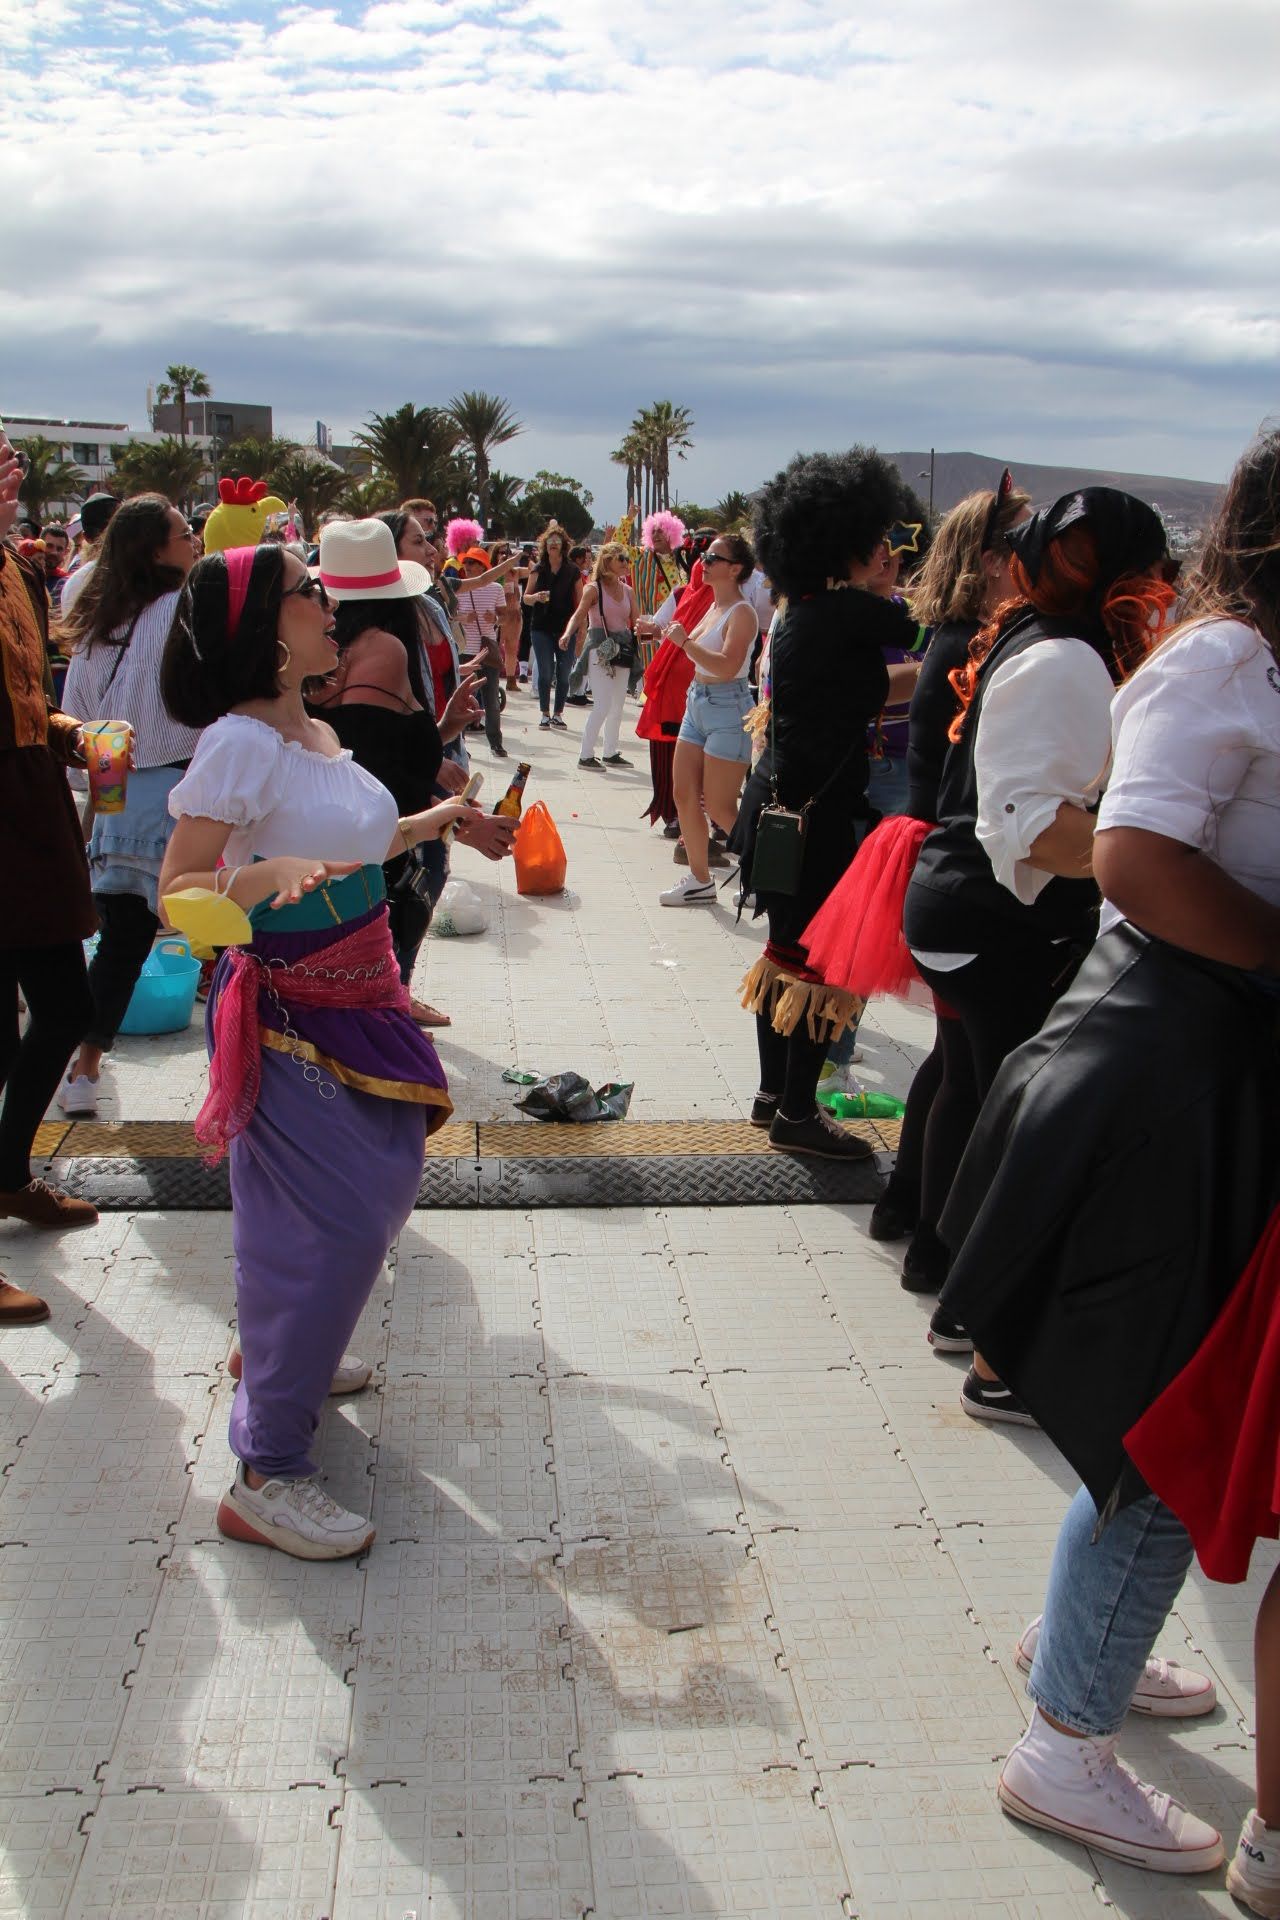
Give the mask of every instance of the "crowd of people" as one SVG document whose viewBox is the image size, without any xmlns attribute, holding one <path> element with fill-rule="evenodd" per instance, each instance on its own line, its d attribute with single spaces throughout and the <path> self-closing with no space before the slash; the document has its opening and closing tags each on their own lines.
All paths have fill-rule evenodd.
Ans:
<svg viewBox="0 0 1280 1920">
<path fill-rule="evenodd" d="M 765 937 L 742 986 L 760 1065 L 750 1118 L 774 1151 L 852 1163 L 874 1151 L 818 1097 L 848 1065 L 867 1001 L 892 994 L 930 1009 L 934 1037 L 910 1088 L 895 1166 L 869 1217 L 872 1237 L 902 1246 L 902 1286 L 937 1298 L 928 1333 L 936 1352 L 968 1357 L 960 1404 L 975 1420 L 1043 1428 L 1082 1481 L 1063 1522 L 1043 1612 L 1018 1642 L 1034 1714 L 1000 1774 L 1000 1801 L 1012 1817 L 1160 1872 L 1197 1873 L 1222 1864 L 1221 1834 L 1122 1763 L 1115 1750 L 1128 1711 L 1187 1718 L 1214 1708 L 1213 1681 L 1155 1652 L 1193 1556 L 1213 1579 L 1243 1579 L 1255 1540 L 1280 1533 L 1280 1236 L 1276 1075 L 1280 942 L 1280 433 L 1246 450 L 1194 567 L 1181 578 L 1158 513 L 1124 491 L 1088 486 L 1037 508 L 1010 473 L 927 526 L 894 466 L 871 448 L 797 457 L 754 496 L 750 527 L 689 533 L 674 515 L 629 516 L 592 552 L 551 524 L 531 549 L 420 498 L 366 521 L 329 515 L 309 546 L 293 524 L 223 551 L 159 496 L 85 501 L 74 529 L 17 530 L 19 467 L 0 439 L 0 860 L 22 909 L 0 935 L 0 1214 L 54 1229 L 89 1224 L 93 1208 L 31 1174 L 32 1140 L 52 1097 L 73 1117 L 97 1111 L 101 1071 L 156 933 L 191 900 L 221 928 L 206 1007 L 211 1081 L 196 1136 L 230 1165 L 238 1308 L 232 1480 L 217 1519 L 226 1536 L 326 1560 L 363 1551 L 373 1528 L 323 1492 L 311 1452 L 324 1399 L 370 1378 L 346 1343 L 418 1191 L 425 1138 L 451 1111 L 430 1029 L 450 1017 L 410 991 L 453 842 L 500 861 L 513 829 L 466 798 L 470 730 L 501 760 L 506 703 L 536 697 L 539 729 L 566 730 L 569 702 L 588 704 L 577 764 L 593 776 L 620 767 L 629 692 L 651 765 L 648 808 L 685 870 L 660 896 L 665 908 L 715 908 L 721 867 Z M 1227 1884 L 1255 1914 L 1280 1916 L 1280 1577 L 1258 1617 L 1258 1785 Z M 109 712 L 133 728 L 129 806 L 82 817 L 83 725 Z M 43 1318 L 43 1301 L 0 1282 L 0 1324 Z"/>
</svg>

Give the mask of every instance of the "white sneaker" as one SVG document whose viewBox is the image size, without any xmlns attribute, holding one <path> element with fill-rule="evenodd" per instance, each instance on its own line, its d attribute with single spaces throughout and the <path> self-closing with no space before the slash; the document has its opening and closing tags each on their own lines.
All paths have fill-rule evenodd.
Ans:
<svg viewBox="0 0 1280 1920">
<path fill-rule="evenodd" d="M 58 1106 L 69 1117 L 92 1117 L 96 1116 L 99 1091 L 99 1081 L 87 1075 L 72 1076 L 68 1075 L 61 1082 L 58 1088 L 56 1098 Z"/>
<path fill-rule="evenodd" d="M 660 903 L 667 907 L 688 907 L 704 905 L 714 905 L 716 901 L 716 888 L 714 882 L 699 883 L 691 873 L 687 873 L 671 888 L 660 893 Z"/>
<path fill-rule="evenodd" d="M 335 1370 L 328 1391 L 330 1397 L 360 1392 L 368 1385 L 372 1377 L 373 1367 L 354 1354 L 344 1352 Z M 239 1382 L 243 1373 L 243 1357 L 238 1345 L 233 1347 L 228 1359 L 227 1371 L 230 1378 Z"/>
<path fill-rule="evenodd" d="M 1216 1686 L 1210 1677 L 1173 1661 L 1154 1656 L 1147 1661 L 1130 1704 L 1130 1710 L 1156 1717 L 1194 1717 L 1212 1712 L 1217 1705 Z M 1038 1643 L 1042 1618 L 1037 1617 L 1024 1631 L 1017 1645 L 1015 1656 L 1017 1666 L 1024 1673 L 1030 1674 Z"/>
<path fill-rule="evenodd" d="M 1007 1814 L 1039 1829 L 1063 1835 L 1094 1850 L 1158 1873 L 1191 1874 L 1213 1870 L 1223 1863 L 1224 1850 L 1220 1834 L 1167 1795 L 1139 1779 L 1115 1757 L 1116 1739 L 1073 1738 L 1050 1727 L 1037 1709 L 1029 1728 L 1005 1761 L 998 1785 L 998 1800 Z"/>
<path fill-rule="evenodd" d="M 1264 1825 L 1254 1808 L 1246 1818 L 1234 1857 L 1228 1868 L 1226 1879 L 1227 1891 L 1250 1911 L 1269 1920 L 1280 1920 L 1280 1832 Z"/>
<path fill-rule="evenodd" d="M 838 1093 L 853 1097 L 863 1090 L 852 1070 L 853 1062 L 846 1066 L 837 1065 L 827 1060 L 821 1069 L 817 1092 L 822 1093 Z M 855 1050 L 854 1062 L 860 1061 L 862 1057 L 860 1050 Z"/>
<path fill-rule="evenodd" d="M 215 1521 L 221 1534 L 233 1540 L 274 1547 L 296 1558 L 311 1560 L 333 1560 L 356 1555 L 368 1547 L 376 1534 L 372 1523 L 342 1508 L 321 1490 L 316 1476 L 287 1481 L 271 1479 L 257 1490 L 248 1486 L 243 1463 L 237 1465 L 235 1479 L 220 1503 Z"/>
</svg>

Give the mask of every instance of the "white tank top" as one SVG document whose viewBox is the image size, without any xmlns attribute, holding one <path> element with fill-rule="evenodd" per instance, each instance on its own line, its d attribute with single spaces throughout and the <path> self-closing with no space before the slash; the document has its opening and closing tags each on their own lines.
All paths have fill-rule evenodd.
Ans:
<svg viewBox="0 0 1280 1920">
<path fill-rule="evenodd" d="M 719 654 L 724 650 L 724 630 L 731 615 L 741 606 L 745 606 L 752 616 L 757 634 L 759 630 L 759 621 L 750 603 L 744 599 L 732 603 L 724 609 L 709 628 L 704 632 L 697 634 L 697 644 L 708 651 Z M 731 681 L 714 681 L 695 667 L 695 677 L 702 685 L 732 685 L 747 678 L 750 667 L 752 646 L 749 642 L 740 668 Z"/>
</svg>

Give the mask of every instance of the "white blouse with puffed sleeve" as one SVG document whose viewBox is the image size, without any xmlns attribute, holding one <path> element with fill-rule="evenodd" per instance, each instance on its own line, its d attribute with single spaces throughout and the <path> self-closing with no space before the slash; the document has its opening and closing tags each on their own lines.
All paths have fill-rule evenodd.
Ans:
<svg viewBox="0 0 1280 1920">
<path fill-rule="evenodd" d="M 229 866 L 282 855 L 380 865 L 388 858 L 399 817 L 395 799 L 385 786 L 353 760 L 348 749 L 331 757 L 286 740 L 271 725 L 246 715 L 228 714 L 204 731 L 187 772 L 168 797 L 171 815 L 214 819 L 233 827 L 224 856 Z"/>
</svg>

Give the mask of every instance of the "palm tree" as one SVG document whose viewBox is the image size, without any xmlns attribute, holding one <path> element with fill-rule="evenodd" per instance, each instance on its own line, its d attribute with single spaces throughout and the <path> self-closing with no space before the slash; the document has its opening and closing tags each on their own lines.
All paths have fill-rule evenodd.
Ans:
<svg viewBox="0 0 1280 1920">
<path fill-rule="evenodd" d="M 496 521 L 508 526 L 517 513 L 519 497 L 526 484 L 523 480 L 513 475 L 494 469 L 488 477 L 488 509 L 486 525 Z"/>
<path fill-rule="evenodd" d="M 185 447 L 187 437 L 186 416 L 187 398 L 208 398 L 212 390 L 207 376 L 197 368 L 183 363 L 168 365 L 165 371 L 165 378 L 156 388 L 156 399 L 164 404 L 176 401 L 179 418 L 179 437 Z"/>
<path fill-rule="evenodd" d="M 26 456 L 27 466 L 19 491 L 28 515 L 36 522 L 42 522 L 49 506 L 54 503 L 64 505 L 84 497 L 89 487 L 88 477 L 80 467 L 64 458 L 62 446 L 49 440 L 43 435 L 34 434 L 12 442 Z"/>
<path fill-rule="evenodd" d="M 654 508 L 670 507 L 670 465 L 672 451 L 682 460 L 692 443 L 693 418 L 688 408 L 675 406 L 669 399 L 653 402 L 637 416 L 632 428 L 644 441 L 652 479 L 652 499 Z"/>
<path fill-rule="evenodd" d="M 645 444 L 640 434 L 633 428 L 624 437 L 618 449 L 610 455 L 610 460 L 626 469 L 626 507 L 628 511 L 641 508 L 641 482 L 645 461 Z"/>
<path fill-rule="evenodd" d="M 467 390 L 455 397 L 446 410 L 457 428 L 460 439 L 468 446 L 473 460 L 480 520 L 486 521 L 488 516 L 490 476 L 489 455 L 493 449 L 512 440 L 525 429 L 504 399 L 483 392 Z"/>
<path fill-rule="evenodd" d="M 749 496 L 739 490 L 730 490 L 717 504 L 713 511 L 716 523 L 724 531 L 736 530 L 749 516 L 751 511 L 751 502 Z"/>
<path fill-rule="evenodd" d="M 206 453 L 171 434 L 155 443 L 134 442 L 112 445 L 110 451 L 117 479 L 123 484 L 126 493 L 159 492 L 177 505 L 189 500 L 200 484 L 207 468 Z"/>
<path fill-rule="evenodd" d="M 262 438 L 252 434 L 248 434 L 221 444 L 219 450 L 219 465 L 223 474 L 256 480 L 269 478 L 274 467 L 289 454 L 301 451 L 296 441 L 283 437 Z"/>
<path fill-rule="evenodd" d="M 391 414 L 372 414 L 362 430 L 354 436 L 354 443 L 369 455 L 376 474 L 386 479 L 393 499 L 420 496 L 435 497 L 440 505 L 468 492 L 466 466 L 457 456 L 461 432 L 449 411 L 433 407 L 419 408 L 407 401 Z"/>
<path fill-rule="evenodd" d="M 394 504 L 397 499 L 411 496 L 397 493 L 385 475 L 360 480 L 348 475 L 347 483 L 336 504 L 345 512 L 358 519 L 370 518 Z"/>
<path fill-rule="evenodd" d="M 286 502 L 295 501 L 305 527 L 312 529 L 319 514 L 339 505 L 347 489 L 349 477 L 344 470 L 318 452 L 293 446 L 275 461 L 266 477 L 273 492 Z"/>
</svg>

